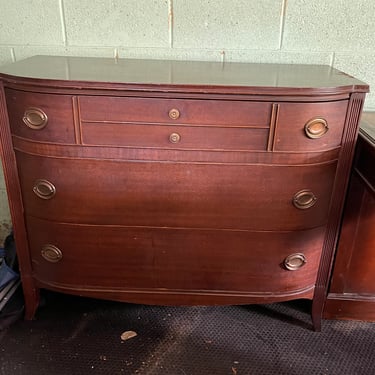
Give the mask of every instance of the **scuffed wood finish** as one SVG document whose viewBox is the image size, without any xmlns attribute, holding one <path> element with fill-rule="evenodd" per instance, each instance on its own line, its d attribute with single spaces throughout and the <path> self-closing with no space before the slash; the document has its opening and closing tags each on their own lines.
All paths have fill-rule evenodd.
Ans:
<svg viewBox="0 0 375 375">
<path fill-rule="evenodd" d="M 324 317 L 331 319 L 350 319 L 375 321 L 375 256 L 374 252 L 375 246 L 375 237 L 374 233 L 375 223 L 375 137 L 375 114 L 366 114 L 363 119 L 368 119 L 368 123 L 363 122 L 359 137 L 349 190 L 347 195 L 342 227 L 329 292 L 324 310 Z"/>
<path fill-rule="evenodd" d="M 12 154 L 4 157 L 8 179 L 17 179 L 17 195 L 11 194 L 13 218 L 25 237 L 18 235 L 19 254 L 25 265 L 24 277 L 34 289 L 26 288 L 27 318 L 31 318 L 37 306 L 36 286 L 68 293 L 140 303 L 181 305 L 266 303 L 301 298 L 313 299 L 312 319 L 315 329 L 319 329 L 360 113 L 367 85 L 330 67 L 317 66 L 124 60 L 48 57 L 35 57 L 5 68 L 1 76 L 4 86 L 10 125 L 5 121 L 1 127 L 9 135 L 1 140 Z M 40 109 L 48 115 L 48 124 L 41 130 L 26 128 L 22 115 L 28 107 Z M 314 138 L 306 130 L 307 125 L 317 122 L 324 125 L 323 136 Z"/>
</svg>

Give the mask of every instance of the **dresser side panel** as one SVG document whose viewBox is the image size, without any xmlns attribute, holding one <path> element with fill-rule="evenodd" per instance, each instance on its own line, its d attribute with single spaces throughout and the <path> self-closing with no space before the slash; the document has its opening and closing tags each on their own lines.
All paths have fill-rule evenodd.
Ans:
<svg viewBox="0 0 375 375">
<path fill-rule="evenodd" d="M 344 202 L 348 184 L 358 131 L 359 122 L 364 102 L 364 94 L 358 93 L 353 93 L 350 98 L 342 142 L 342 146 L 337 169 L 327 229 L 317 281 L 312 310 L 313 321 L 320 321 L 328 289 L 330 275 L 332 267 L 339 231 L 340 222 L 343 210 Z"/>
</svg>

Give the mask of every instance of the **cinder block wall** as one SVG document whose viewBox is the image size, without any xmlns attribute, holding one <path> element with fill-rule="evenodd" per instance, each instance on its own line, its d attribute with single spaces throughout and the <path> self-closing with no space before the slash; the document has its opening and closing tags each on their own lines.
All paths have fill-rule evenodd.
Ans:
<svg viewBox="0 0 375 375">
<path fill-rule="evenodd" d="M 0 65 L 38 54 L 117 57 L 122 58 L 143 58 L 278 63 L 328 64 L 365 81 L 375 87 L 375 0 L 369 0 L 218 0 L 11 0 L 0 0 Z M 0 175 L 0 245 L 9 229 L 10 221 L 3 179 Z M 369 94 L 364 109 L 375 111 L 375 94 Z"/>
</svg>

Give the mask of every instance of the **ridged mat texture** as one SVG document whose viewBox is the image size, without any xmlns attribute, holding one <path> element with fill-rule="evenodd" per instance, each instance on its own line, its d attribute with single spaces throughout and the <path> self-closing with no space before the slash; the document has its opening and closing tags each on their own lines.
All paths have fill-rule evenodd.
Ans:
<svg viewBox="0 0 375 375">
<path fill-rule="evenodd" d="M 308 301 L 297 301 L 267 305 L 212 307 L 168 307 L 136 305 L 75 297 L 51 293 L 44 293 L 45 304 L 40 308 L 35 321 L 19 321 L 0 333 L 0 373 L 6 375 L 124 374 L 203 375 L 294 374 L 298 375 L 313 374 L 375 374 L 375 324 L 350 321 L 323 321 L 322 333 L 313 332 L 309 312 L 310 306 Z M 138 335 L 123 342 L 120 336 L 126 331 L 135 331 Z"/>
</svg>

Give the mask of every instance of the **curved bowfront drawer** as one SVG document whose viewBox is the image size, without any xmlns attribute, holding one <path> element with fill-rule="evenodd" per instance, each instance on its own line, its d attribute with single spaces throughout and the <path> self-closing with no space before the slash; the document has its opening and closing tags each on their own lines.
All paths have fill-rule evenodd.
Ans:
<svg viewBox="0 0 375 375">
<path fill-rule="evenodd" d="M 315 103 L 281 103 L 280 106 L 274 141 L 274 151 L 319 151 L 331 149 L 340 146 L 345 123 L 348 101 L 343 99 L 342 101 Z"/>
<path fill-rule="evenodd" d="M 66 143 L 75 143 L 75 137 L 73 121 L 72 96 L 66 95 L 42 94 L 34 92 L 26 92 L 10 89 L 5 90 L 11 130 L 12 134 L 18 136 L 32 140 L 39 141 Z"/>
<path fill-rule="evenodd" d="M 267 145 L 271 114 L 272 103 L 262 102 L 228 101 L 222 100 L 195 100 L 144 98 L 103 97 L 93 97 L 87 96 L 79 98 L 82 139 L 84 144 L 103 145 L 117 145 L 124 146 L 199 149 L 263 150 L 265 150 Z"/>
<path fill-rule="evenodd" d="M 326 224 L 336 167 L 336 161 L 323 164 L 298 166 L 247 165 L 225 164 L 200 164 L 157 162 L 100 161 L 87 159 L 78 160 L 47 158 L 32 156 L 17 152 L 17 156 L 25 210 L 27 214 L 50 220 L 77 223 L 163 227 L 269 230 L 292 230 L 316 227 Z"/>
<path fill-rule="evenodd" d="M 118 226 L 101 226 L 61 224 L 29 217 L 27 221 L 33 270 L 35 277 L 42 282 L 52 283 L 56 286 L 73 286 L 77 289 L 81 288 L 119 288 L 123 289 L 142 288 L 148 289 L 159 288 L 195 291 L 236 291 L 258 293 L 291 294 L 314 286 L 324 234 L 324 227 L 300 232 L 269 233 L 261 232 L 160 229 L 130 228 Z"/>
</svg>

